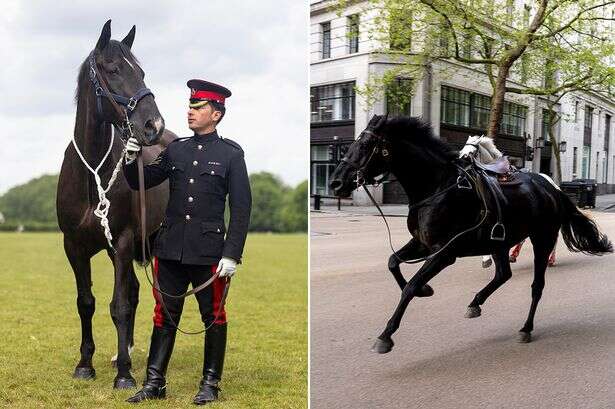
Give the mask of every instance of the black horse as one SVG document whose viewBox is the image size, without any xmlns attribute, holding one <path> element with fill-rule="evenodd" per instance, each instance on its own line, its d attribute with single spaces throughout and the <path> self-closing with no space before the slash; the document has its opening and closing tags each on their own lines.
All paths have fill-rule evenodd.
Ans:
<svg viewBox="0 0 615 409">
<path fill-rule="evenodd" d="M 131 364 L 129 349 L 133 344 L 135 314 L 138 302 L 139 284 L 133 266 L 133 259 L 144 261 L 144 255 L 140 254 L 140 235 L 138 195 L 130 189 L 122 174 L 116 175 L 116 180 L 107 194 L 110 204 L 108 216 L 113 248 L 110 247 L 99 219 L 94 214 L 99 198 L 94 177 L 88 170 L 71 142 L 66 150 L 59 179 L 57 194 L 57 212 L 59 225 L 64 235 L 64 249 L 75 275 L 77 287 L 77 307 L 81 321 L 82 337 L 80 350 L 81 358 L 74 372 L 74 377 L 84 379 L 94 378 L 95 371 L 92 365 L 92 358 L 95 348 L 92 332 L 92 319 L 95 309 L 95 299 L 91 290 L 91 257 L 105 249 L 114 266 L 114 288 L 110 312 L 118 334 L 117 365 L 118 372 L 114 382 L 114 388 L 133 388 L 137 385 L 130 372 Z M 126 118 L 121 118 L 107 93 L 103 92 L 103 85 L 110 93 L 130 97 L 145 89 L 144 74 L 130 50 L 135 36 L 135 26 L 121 42 L 111 40 L 110 19 L 104 26 L 95 48 L 80 68 L 76 96 L 77 107 L 74 134 L 75 144 L 91 167 L 95 168 L 102 160 L 111 143 L 112 126 L 122 127 Z M 152 161 L 167 143 L 176 138 L 174 133 L 164 130 L 164 123 L 151 93 L 144 96 L 142 92 L 131 105 L 133 109 L 130 115 L 134 136 L 145 145 L 153 145 L 142 149 L 145 163 Z M 168 195 L 168 183 L 148 190 L 147 213 L 148 235 L 154 234 L 163 218 Z M 116 132 L 109 155 L 98 171 L 104 186 L 108 183 L 123 153 L 124 143 Z"/>
<path fill-rule="evenodd" d="M 429 125 L 416 118 L 392 118 L 374 116 L 333 173 L 331 187 L 338 196 L 347 196 L 359 185 L 370 183 L 383 174 L 392 173 L 403 187 L 408 196 L 410 205 L 407 223 L 412 239 L 389 258 L 388 267 L 402 290 L 401 301 L 371 350 L 380 353 L 388 353 L 394 345 L 391 337 L 398 328 L 402 317 L 411 299 L 416 296 L 430 296 L 434 292 L 427 283 L 444 268 L 454 263 L 457 257 L 492 254 L 496 266 L 495 277 L 477 294 L 469 305 L 466 317 L 471 318 L 480 316 L 480 307 L 492 293 L 512 276 L 508 255 L 512 246 L 529 236 L 534 248 L 534 280 L 532 286 L 532 300 L 528 317 L 519 334 L 519 342 L 530 342 L 535 312 L 542 293 L 548 257 L 555 244 L 560 228 L 566 245 L 571 250 L 595 255 L 612 252 L 611 242 L 598 229 L 594 222 L 581 213 L 570 199 L 554 185 L 539 174 L 519 172 L 513 174 L 518 183 L 501 187 L 501 216 L 503 240 L 492 240 L 492 228 L 498 221 L 495 209 L 496 194 L 485 194 L 479 173 L 471 159 L 458 159 L 458 153 L 434 136 Z M 425 263 L 407 283 L 398 267 L 403 261 L 425 258 Z"/>
</svg>

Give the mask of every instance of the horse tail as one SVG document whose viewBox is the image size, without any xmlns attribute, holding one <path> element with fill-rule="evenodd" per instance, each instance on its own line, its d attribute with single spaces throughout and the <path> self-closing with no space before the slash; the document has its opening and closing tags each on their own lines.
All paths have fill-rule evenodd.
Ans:
<svg viewBox="0 0 615 409">
<path fill-rule="evenodd" d="M 570 251 L 577 252 L 581 252 L 592 255 L 600 255 L 613 252 L 612 244 L 606 235 L 600 232 L 595 222 L 580 211 L 570 198 L 564 192 L 558 191 L 563 209 L 561 230 L 564 242 Z"/>
</svg>

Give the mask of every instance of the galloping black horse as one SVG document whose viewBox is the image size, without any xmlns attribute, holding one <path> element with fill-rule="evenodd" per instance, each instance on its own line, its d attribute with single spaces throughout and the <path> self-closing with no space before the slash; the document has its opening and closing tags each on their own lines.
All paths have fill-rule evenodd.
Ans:
<svg viewBox="0 0 615 409">
<path fill-rule="evenodd" d="M 117 367 L 118 373 L 114 381 L 114 388 L 133 388 L 137 385 L 130 372 L 131 364 L 129 349 L 134 343 L 133 338 L 135 314 L 138 302 L 139 284 L 133 266 L 133 258 L 143 262 L 144 257 L 139 251 L 140 229 L 138 215 L 138 195 L 130 189 L 123 176 L 119 174 L 107 195 L 110 202 L 108 217 L 113 249 L 109 245 L 99 219 L 94 214 L 99 198 L 94 178 L 80 158 L 72 143 L 66 149 L 59 179 L 57 195 L 57 210 L 59 225 L 64 235 L 64 249 L 75 275 L 78 295 L 77 304 L 82 329 L 81 358 L 74 372 L 74 377 L 84 379 L 94 378 L 95 371 L 92 365 L 92 358 L 95 348 L 92 332 L 92 318 L 95 308 L 95 300 L 91 290 L 91 257 L 105 249 L 114 266 L 114 288 L 110 312 L 118 334 Z M 158 143 L 165 145 L 177 137 L 172 132 L 164 130 L 164 123 L 151 93 L 144 85 L 144 74 L 130 50 L 135 36 L 135 26 L 121 42 L 110 40 L 110 21 L 106 22 L 94 50 L 80 68 L 76 98 L 77 108 L 74 135 L 75 144 L 93 169 L 102 161 L 111 144 L 112 126 L 123 127 L 128 116 L 122 118 L 111 100 L 111 93 L 125 97 L 126 109 L 133 108 L 129 117 L 135 137 L 145 145 L 153 145 L 143 149 L 144 163 L 152 161 L 163 148 Z M 166 183 L 148 191 L 147 209 L 148 235 L 153 234 L 162 220 L 168 196 L 168 187 Z M 124 142 L 115 134 L 109 155 L 99 169 L 102 184 L 106 187 L 123 152 Z M 134 103 L 128 99 L 134 95 Z"/>
<path fill-rule="evenodd" d="M 407 223 L 412 239 L 389 258 L 389 268 L 402 290 L 401 301 L 371 350 L 380 353 L 388 353 L 394 345 L 391 337 L 398 328 L 402 317 L 411 299 L 416 296 L 430 296 L 434 292 L 427 283 L 444 268 L 454 263 L 457 257 L 492 254 L 496 267 L 495 277 L 478 293 L 469 305 L 466 317 L 473 318 L 480 315 L 480 305 L 512 275 L 508 255 L 510 247 L 529 236 L 534 248 L 534 281 L 532 285 L 532 301 L 528 317 L 519 334 L 519 342 L 530 342 L 535 312 L 542 293 L 548 257 L 555 244 L 560 227 L 566 245 L 570 250 L 599 255 L 612 251 L 611 242 L 598 229 L 594 222 L 581 213 L 570 199 L 548 180 L 538 174 L 519 172 L 514 175 L 519 183 L 502 188 L 501 220 L 505 228 L 504 240 L 492 240 L 492 229 L 498 220 L 494 208 L 495 195 L 481 193 L 479 176 L 470 159 L 458 159 L 458 154 L 442 141 L 434 137 L 430 126 L 417 118 L 392 118 L 374 116 L 359 137 L 351 146 L 332 176 L 331 188 L 340 196 L 347 196 L 359 185 L 371 183 L 379 176 L 390 172 L 396 177 L 408 195 L 410 205 Z M 424 258 L 426 262 L 407 283 L 398 267 L 403 261 Z M 456 234 L 468 230 L 456 239 Z"/>
</svg>

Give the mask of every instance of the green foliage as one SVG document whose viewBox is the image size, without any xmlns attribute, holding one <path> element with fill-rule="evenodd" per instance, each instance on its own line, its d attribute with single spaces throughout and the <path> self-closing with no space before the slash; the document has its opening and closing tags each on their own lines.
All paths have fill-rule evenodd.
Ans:
<svg viewBox="0 0 615 409">
<path fill-rule="evenodd" d="M 267 172 L 261 172 L 250 175 L 253 203 L 250 230 L 255 231 L 290 232 L 307 231 L 307 180 L 300 184 L 294 189 L 287 186 L 276 176 Z M 49 231 L 58 230 L 56 211 L 56 189 L 59 175 L 45 175 L 13 188 L 0 197 L 0 211 L 4 216 L 6 222 L 0 225 L 0 231 L 16 231 L 20 225 L 27 231 Z"/>
<path fill-rule="evenodd" d="M 0 197 L 0 209 L 6 221 L 7 226 L 3 227 L 14 229 L 13 227 L 20 224 L 25 226 L 26 230 L 57 230 L 56 201 L 56 191 L 58 180 L 58 175 L 45 175 L 40 177 L 33 179 L 26 183 L 12 188 Z"/>
<path fill-rule="evenodd" d="M 303 182 L 294 189 L 288 187 L 276 176 L 268 172 L 260 172 L 250 175 L 250 181 L 252 192 L 252 213 L 250 227 L 251 231 L 271 231 L 280 232 L 307 231 L 307 181 Z"/>
</svg>

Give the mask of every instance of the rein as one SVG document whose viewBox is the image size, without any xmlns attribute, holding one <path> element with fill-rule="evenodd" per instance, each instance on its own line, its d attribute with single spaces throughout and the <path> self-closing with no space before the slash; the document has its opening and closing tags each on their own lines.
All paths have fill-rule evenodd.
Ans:
<svg viewBox="0 0 615 409">
<path fill-rule="evenodd" d="M 385 224 L 387 229 L 389 245 L 394 255 L 400 263 L 410 264 L 414 264 L 425 261 L 431 260 L 442 252 L 452 244 L 456 240 L 463 235 L 479 228 L 485 221 L 488 213 L 486 200 L 483 194 L 478 190 L 476 190 L 478 193 L 483 205 L 483 216 L 477 224 L 453 236 L 445 245 L 435 252 L 427 256 L 410 260 L 404 260 L 399 257 L 392 244 L 391 231 L 387 220 L 381 208 L 370 193 L 365 184 L 359 186 L 362 186 L 372 202 L 378 210 Z M 455 166 L 465 174 L 464 176 L 460 175 L 455 183 L 419 202 L 409 207 L 409 211 L 422 206 L 434 198 L 441 195 L 450 190 L 456 187 L 462 189 L 472 189 L 470 182 L 471 179 L 476 185 L 476 180 L 463 168 L 457 165 Z M 468 182 L 469 187 L 460 183 L 460 180 L 464 180 Z"/>
<path fill-rule="evenodd" d="M 483 207 L 481 211 L 483 215 L 479 222 L 473 226 L 456 234 L 443 246 L 435 252 L 427 256 L 410 260 L 403 260 L 397 255 L 397 251 L 393 247 L 390 227 L 386 218 L 382 210 L 366 186 L 367 182 L 363 174 L 365 170 L 373 158 L 380 148 L 383 158 L 388 161 L 390 160 L 387 147 L 380 147 L 376 144 L 365 163 L 361 165 L 354 164 L 345 157 L 341 160 L 356 170 L 357 174 L 357 178 L 356 182 L 358 187 L 362 187 L 371 201 L 376 207 L 385 224 L 387 229 L 389 245 L 395 256 L 400 263 L 414 264 L 432 259 L 449 247 L 453 242 L 463 235 L 479 228 L 485 221 L 489 211 L 484 193 L 478 187 L 478 180 L 470 175 L 466 169 L 456 164 L 455 165 L 462 174 L 458 176 L 456 182 L 409 207 L 409 212 L 423 206 L 435 198 L 449 191 L 454 188 L 475 190 L 482 202 Z M 364 133 L 374 136 L 381 142 L 385 139 L 370 130 L 365 130 Z"/>
</svg>

